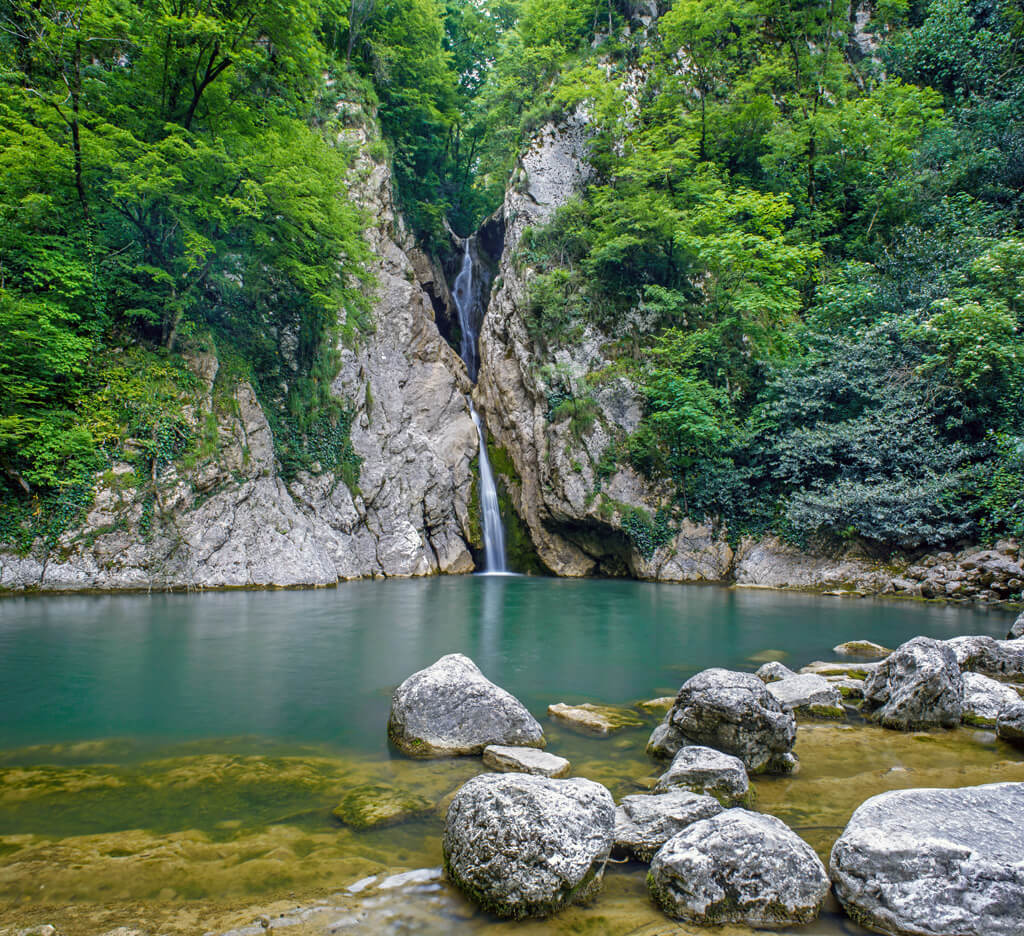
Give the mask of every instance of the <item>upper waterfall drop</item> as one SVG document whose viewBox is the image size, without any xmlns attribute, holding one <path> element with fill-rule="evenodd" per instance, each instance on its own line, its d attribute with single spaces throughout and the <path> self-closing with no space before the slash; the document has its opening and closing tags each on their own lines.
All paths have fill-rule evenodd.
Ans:
<svg viewBox="0 0 1024 936">
<path fill-rule="evenodd" d="M 471 254 L 471 238 L 467 237 L 464 243 L 464 251 L 461 266 L 455 282 L 453 298 L 458 316 L 461 334 L 460 355 L 466 365 L 468 376 L 472 382 L 476 384 L 479 368 L 478 336 L 472 320 L 473 302 L 473 262 Z"/>
</svg>

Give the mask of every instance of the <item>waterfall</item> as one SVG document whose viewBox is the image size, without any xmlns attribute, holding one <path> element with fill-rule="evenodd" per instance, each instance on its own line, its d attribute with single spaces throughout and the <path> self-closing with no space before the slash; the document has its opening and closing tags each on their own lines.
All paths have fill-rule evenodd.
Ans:
<svg viewBox="0 0 1024 936">
<path fill-rule="evenodd" d="M 487 452 L 485 433 L 482 421 L 470 400 L 470 412 L 478 432 L 479 444 L 480 499 L 485 551 L 485 572 L 490 573 L 502 573 L 507 571 L 506 566 L 504 533 L 495 483 Z"/>
<path fill-rule="evenodd" d="M 485 572 L 490 573 L 505 573 L 506 567 L 504 533 L 495 483 L 487 452 L 485 428 L 470 399 L 470 412 L 478 433 L 479 445 L 480 500 L 485 552 Z M 453 295 L 461 330 L 460 354 L 465 364 L 471 381 L 476 382 L 479 368 L 477 333 L 473 320 L 473 263 L 471 253 L 471 238 L 466 238 L 461 266 L 455 282 Z"/>
</svg>

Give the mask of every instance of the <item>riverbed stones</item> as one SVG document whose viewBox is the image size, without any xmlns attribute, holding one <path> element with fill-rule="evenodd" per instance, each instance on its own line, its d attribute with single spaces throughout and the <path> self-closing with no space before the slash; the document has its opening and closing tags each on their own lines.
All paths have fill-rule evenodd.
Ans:
<svg viewBox="0 0 1024 936">
<path fill-rule="evenodd" d="M 963 720 L 965 724 L 983 727 L 995 727 L 1002 709 L 1020 702 L 1021 698 L 1014 689 L 991 678 L 971 672 L 962 673 L 964 688 Z"/>
<path fill-rule="evenodd" d="M 705 746 L 694 745 L 682 748 L 676 755 L 669 768 L 657 781 L 654 792 L 661 793 L 679 790 L 708 795 L 727 807 L 739 804 L 748 805 L 751 798 L 748 775 L 743 763 L 739 758 Z"/>
<path fill-rule="evenodd" d="M 359 830 L 371 828 L 392 826 L 427 814 L 433 810 L 433 803 L 416 793 L 386 785 L 367 784 L 349 789 L 332 812 L 333 816 L 344 824 Z"/>
<path fill-rule="evenodd" d="M 868 640 L 854 640 L 841 643 L 833 648 L 833 652 L 841 656 L 865 657 L 871 659 L 881 658 L 889 655 L 892 651 L 884 646 Z"/>
<path fill-rule="evenodd" d="M 1007 639 L 1011 640 L 1024 637 L 1024 613 L 1021 613 L 1016 619 L 1010 628 L 1007 635 Z"/>
<path fill-rule="evenodd" d="M 953 651 L 960 669 L 1002 679 L 1018 682 L 1024 682 L 1024 638 L 1005 640 L 997 640 L 991 637 L 971 635 L 953 638 L 945 642 Z"/>
<path fill-rule="evenodd" d="M 1014 744 L 1024 745 L 1024 700 L 1018 700 L 1001 709 L 996 724 L 997 736 L 1001 739 Z"/>
<path fill-rule="evenodd" d="M 845 717 L 840 690 L 824 678 L 813 674 L 800 674 L 769 683 L 768 690 L 779 702 L 793 710 L 795 714 L 803 716 L 838 719 Z"/>
<path fill-rule="evenodd" d="M 692 824 L 665 843 L 652 860 L 648 883 L 654 901 L 672 918 L 703 925 L 731 923 L 754 927 L 777 928 L 808 923 L 817 917 L 830 887 L 823 865 L 811 847 L 775 817 L 740 809 L 729 809 L 716 816 Z"/>
<path fill-rule="evenodd" d="M 562 702 L 548 706 L 548 715 L 560 723 L 573 730 L 584 734 L 606 736 L 628 727 L 636 727 L 644 724 L 643 720 L 633 711 L 623 707 L 586 703 L 578 705 L 569 705 Z"/>
<path fill-rule="evenodd" d="M 765 683 L 770 683 L 791 677 L 797 675 L 794 671 L 789 668 L 779 661 L 769 661 L 760 666 L 755 674 Z"/>
<path fill-rule="evenodd" d="M 614 837 L 615 807 L 610 792 L 599 784 L 580 778 L 561 780 L 511 773 L 478 775 L 460 788 L 448 809 L 443 840 L 444 865 L 452 882 L 483 909 L 505 918 L 546 917 L 571 904 L 583 902 L 599 891 Z"/>
<path fill-rule="evenodd" d="M 542 728 L 519 700 L 487 679 L 470 659 L 461 654 L 448 654 L 431 666 L 408 677 L 394 692 L 388 724 L 388 737 L 399 750 L 413 757 L 436 757 L 479 754 L 490 744 L 543 747 L 545 742 Z"/>
<path fill-rule="evenodd" d="M 870 798 L 857 809 L 831 852 L 830 867 L 836 894 L 850 916 L 870 929 L 889 934 L 980 936 L 1019 936 L 1024 930 L 1024 829 L 1016 819 L 1024 814 L 1024 783 L 1002 783 L 956 789 L 916 789 L 887 792 Z"/>
<path fill-rule="evenodd" d="M 797 761 L 791 752 L 796 738 L 795 716 L 769 692 L 765 684 L 755 674 L 712 668 L 696 674 L 681 687 L 674 705 L 647 745 L 649 752 L 657 741 L 657 749 L 673 756 L 682 744 L 705 745 L 741 758 L 748 772 L 790 772 Z"/>
<path fill-rule="evenodd" d="M 630 795 L 624 798 L 616 809 L 613 854 L 631 857 L 643 862 L 650 862 L 653 856 L 666 841 L 693 823 L 719 814 L 723 807 L 715 798 L 684 790 L 671 790 L 663 793 Z"/>
<path fill-rule="evenodd" d="M 907 731 L 938 727 L 954 727 L 960 723 L 963 712 L 963 681 L 953 650 L 944 642 L 925 637 L 916 637 L 900 646 L 865 679 L 862 712 L 869 718 L 889 728 Z"/>
<path fill-rule="evenodd" d="M 565 758 L 530 747 L 516 747 L 497 745 L 490 745 L 484 749 L 482 761 L 484 766 L 496 772 L 514 772 L 558 778 L 567 777 L 571 768 L 570 762 Z"/>
</svg>

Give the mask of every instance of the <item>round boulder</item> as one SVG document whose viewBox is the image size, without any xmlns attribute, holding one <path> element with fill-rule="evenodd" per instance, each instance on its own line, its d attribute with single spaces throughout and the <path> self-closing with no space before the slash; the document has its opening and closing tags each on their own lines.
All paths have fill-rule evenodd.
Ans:
<svg viewBox="0 0 1024 936">
<path fill-rule="evenodd" d="M 694 823 L 666 842 L 653 859 L 647 884 L 655 901 L 670 917 L 703 925 L 734 923 L 753 927 L 780 928 L 811 922 L 817 917 L 830 887 L 823 865 L 812 848 L 775 817 L 740 809 L 729 809 L 712 818 Z"/>
<path fill-rule="evenodd" d="M 789 668 L 779 661 L 768 661 L 758 668 L 755 674 L 765 683 L 770 683 L 798 675 Z"/>
<path fill-rule="evenodd" d="M 936 727 L 954 727 L 960 723 L 963 712 L 963 682 L 954 652 L 945 642 L 925 637 L 917 637 L 901 645 L 865 679 L 862 711 L 865 716 L 889 728 L 907 731 Z"/>
<path fill-rule="evenodd" d="M 981 727 L 995 727 L 1000 714 L 1004 708 L 1018 704 L 1022 699 L 1014 689 L 991 678 L 971 672 L 962 673 L 964 687 L 963 723 Z"/>
<path fill-rule="evenodd" d="M 1024 832 L 1016 818 L 1024 814 L 1024 783 L 1002 783 L 957 789 L 918 789 L 894 791 L 871 797 L 856 810 L 831 853 L 830 868 L 837 897 L 852 918 L 868 928 L 884 933 L 920 936 L 1019 936 L 1024 930 Z"/>
<path fill-rule="evenodd" d="M 545 743 L 542 728 L 520 701 L 503 689 L 486 679 L 473 661 L 461 654 L 451 654 L 443 657 L 431 666 L 408 677 L 394 692 L 388 724 L 388 737 L 399 750 L 413 757 L 437 757 L 478 754 L 491 744 L 542 747 Z"/>
<path fill-rule="evenodd" d="M 625 855 L 647 863 L 667 840 L 693 823 L 721 813 L 723 808 L 716 799 L 684 790 L 674 790 L 666 793 L 630 795 L 624 798 L 616 810 L 614 853 Z"/>
<path fill-rule="evenodd" d="M 660 777 L 655 788 L 656 794 L 674 790 L 685 790 L 710 796 L 725 806 L 748 804 L 751 797 L 748 777 L 742 761 L 738 758 L 704 746 L 695 745 L 683 748 L 677 754 L 668 770 Z"/>
<path fill-rule="evenodd" d="M 470 899 L 489 912 L 505 918 L 546 917 L 567 906 L 587 900 L 599 890 L 614 837 L 615 805 L 607 788 L 586 779 L 555 780 L 544 777 L 513 773 L 481 775 L 470 780 L 457 792 L 448 809 L 443 840 L 444 864 L 449 877 Z"/>
<path fill-rule="evenodd" d="M 685 743 L 708 746 L 740 758 L 749 772 L 790 772 L 796 764 L 796 757 L 791 753 L 796 737 L 796 723 L 793 713 L 782 705 L 756 675 L 717 668 L 701 671 L 683 684 L 666 719 L 669 746 L 678 738 L 685 738 Z"/>
</svg>

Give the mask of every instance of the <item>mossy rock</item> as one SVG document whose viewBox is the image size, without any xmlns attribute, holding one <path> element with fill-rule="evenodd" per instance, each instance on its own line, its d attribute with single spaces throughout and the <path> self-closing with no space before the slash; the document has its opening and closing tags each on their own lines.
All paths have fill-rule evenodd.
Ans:
<svg viewBox="0 0 1024 936">
<path fill-rule="evenodd" d="M 435 804 L 419 795 L 399 788 L 382 785 L 367 784 L 353 788 L 347 792 L 338 805 L 332 811 L 332 815 L 342 823 L 356 829 L 365 829 L 392 826 L 431 813 Z"/>
</svg>

